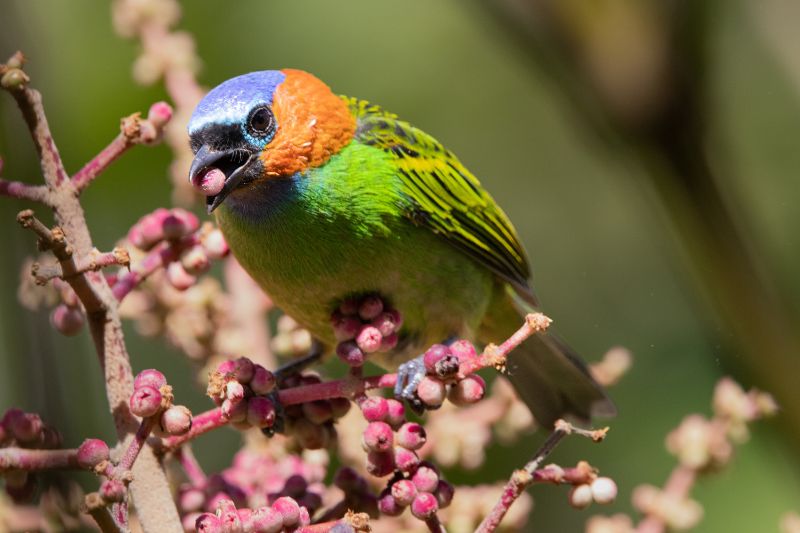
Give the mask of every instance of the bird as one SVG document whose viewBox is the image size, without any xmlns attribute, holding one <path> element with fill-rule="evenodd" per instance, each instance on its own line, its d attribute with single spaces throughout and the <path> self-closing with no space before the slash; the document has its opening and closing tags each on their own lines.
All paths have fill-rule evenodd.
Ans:
<svg viewBox="0 0 800 533">
<path fill-rule="evenodd" d="M 518 328 L 524 316 L 539 306 L 531 285 L 529 261 L 512 223 L 475 176 L 435 138 L 375 104 L 362 99 L 336 94 L 319 78 L 299 69 L 256 71 L 226 80 L 208 92 L 195 108 L 188 124 L 189 143 L 194 155 L 188 178 L 195 181 L 211 169 L 224 173 L 220 186 L 206 193 L 207 211 L 214 217 L 237 261 L 279 307 L 304 327 L 330 352 L 337 342 L 330 322 L 331 314 L 345 299 L 364 294 L 379 294 L 404 316 L 397 345 L 386 353 L 370 355 L 371 361 L 385 368 L 418 374 L 420 355 L 431 345 L 462 337 L 482 345 L 506 338 Z M 614 416 L 615 408 L 602 387 L 592 377 L 585 363 L 557 336 L 542 332 L 527 339 L 509 358 L 509 379 L 540 425 L 551 425 L 560 417 L 586 421 L 596 416 Z"/>
</svg>

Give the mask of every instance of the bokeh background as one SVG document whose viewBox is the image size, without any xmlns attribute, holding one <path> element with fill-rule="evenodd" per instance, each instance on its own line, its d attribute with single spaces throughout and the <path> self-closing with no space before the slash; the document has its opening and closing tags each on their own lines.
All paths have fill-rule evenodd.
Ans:
<svg viewBox="0 0 800 533">
<path fill-rule="evenodd" d="M 704 2 L 457 0 L 259 2 L 254 0 L 226 2 L 185 1 L 182 28 L 194 34 L 203 63 L 200 80 L 209 87 L 239 73 L 292 66 L 313 72 L 339 92 L 373 100 L 434 135 L 461 157 L 513 219 L 533 261 L 535 286 L 559 332 L 590 360 L 613 345 L 624 345 L 636 355 L 633 369 L 612 392 L 620 412 L 608 441 L 600 447 L 577 439 L 561 447 L 552 459 L 565 464 L 585 457 L 620 484 L 619 502 L 608 508 L 572 511 L 561 488 L 535 487 L 531 530 L 575 532 L 592 512 L 631 511 L 630 492 L 640 482 L 662 484 L 673 464 L 662 439 L 688 412 L 707 412 L 714 383 L 724 374 L 777 393 L 782 402 L 782 415 L 757 426 L 730 469 L 702 481 L 694 493 L 706 508 L 700 531 L 773 531 L 784 511 L 800 509 L 800 372 L 798 365 L 800 270 L 800 149 L 800 6 L 791 0 Z M 131 67 L 138 45 L 115 36 L 107 3 L 90 0 L 60 2 L 5 0 L 0 7 L 0 56 L 22 49 L 30 59 L 27 69 L 43 94 L 52 129 L 68 169 L 76 170 L 115 135 L 119 118 L 165 97 L 162 86 L 142 87 L 132 82 Z M 34 242 L 13 223 L 24 203 L 3 198 L 0 209 L 0 412 L 13 405 L 41 413 L 64 432 L 67 443 L 75 444 L 88 435 L 113 438 L 98 366 L 87 334 L 65 340 L 50 329 L 46 314 L 23 311 L 15 299 L 21 264 L 34 250 Z M 170 202 L 168 147 L 135 149 L 112 167 L 83 197 L 97 247 L 108 250 L 142 214 Z M 183 358 L 159 340 L 142 339 L 129 327 L 127 336 L 134 370 L 157 366 L 168 375 L 182 401 L 197 411 L 208 406 Z M 0 98 L 0 154 L 5 160 L 4 178 L 38 181 L 36 157 L 10 97 Z M 450 472 L 450 478 L 467 483 L 503 479 L 534 451 L 535 439 L 490 452 L 491 460 L 476 472 Z M 224 467 L 238 441 L 232 430 L 202 438 L 195 449 L 208 470 Z"/>
</svg>

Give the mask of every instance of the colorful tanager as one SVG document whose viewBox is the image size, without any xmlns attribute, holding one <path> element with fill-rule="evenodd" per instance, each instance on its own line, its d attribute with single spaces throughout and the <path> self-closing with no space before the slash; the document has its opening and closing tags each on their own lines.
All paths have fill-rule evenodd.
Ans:
<svg viewBox="0 0 800 533">
<path fill-rule="evenodd" d="M 530 285 L 529 260 L 510 221 L 479 182 L 454 155 L 431 136 L 377 106 L 356 98 L 337 95 L 313 75 L 297 70 L 252 72 L 226 81 L 209 92 L 193 112 L 188 129 L 195 157 L 189 178 L 195 180 L 212 170 L 224 172 L 224 184 L 207 196 L 208 211 L 214 215 L 236 259 L 281 309 L 298 321 L 329 350 L 337 343 L 330 322 L 331 314 L 344 299 L 376 293 L 401 312 L 404 320 L 396 347 L 378 355 L 372 361 L 388 369 L 399 369 L 403 383 L 413 386 L 397 387 L 396 394 L 411 399 L 420 371 L 419 357 L 429 345 L 463 337 L 481 344 L 504 339 L 519 327 L 521 318 L 538 304 Z M 582 361 L 562 342 L 550 334 L 538 334 L 525 341 L 509 358 L 509 378 L 540 424 L 549 425 L 564 415 L 585 419 L 595 415 L 611 415 L 615 409 Z"/>
</svg>

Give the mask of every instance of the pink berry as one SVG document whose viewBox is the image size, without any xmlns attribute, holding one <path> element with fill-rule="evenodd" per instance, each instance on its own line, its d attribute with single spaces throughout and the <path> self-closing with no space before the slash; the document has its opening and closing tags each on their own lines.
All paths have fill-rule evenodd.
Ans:
<svg viewBox="0 0 800 533">
<path fill-rule="evenodd" d="M 101 483 L 99 492 L 103 500 L 107 502 L 120 502 L 124 500 L 126 491 L 125 485 L 121 481 L 114 479 L 107 479 Z"/>
<path fill-rule="evenodd" d="M 224 375 L 231 374 L 235 374 L 236 365 L 235 360 L 225 360 L 218 364 L 216 371 Z"/>
<path fill-rule="evenodd" d="M 452 484 L 444 480 L 439 480 L 437 487 L 434 493 L 440 508 L 445 508 L 449 506 L 453 498 L 455 490 Z"/>
<path fill-rule="evenodd" d="M 197 533 L 223 533 L 224 529 L 222 521 L 213 514 L 207 513 L 202 513 L 197 519 L 195 523 L 195 528 Z"/>
<path fill-rule="evenodd" d="M 225 184 L 226 176 L 222 170 L 214 167 L 210 167 L 203 170 L 192 178 L 192 185 L 202 194 L 206 196 L 215 196 L 221 192 Z"/>
<path fill-rule="evenodd" d="M 64 304 L 59 304 L 53 311 L 50 317 L 51 325 L 59 332 L 66 336 L 73 336 L 78 334 L 81 330 L 85 322 L 85 316 L 81 308 L 68 306 Z"/>
<path fill-rule="evenodd" d="M 376 477 L 383 477 L 388 475 L 393 472 L 395 467 L 393 453 L 372 451 L 367 453 L 367 461 L 366 468 L 367 472 Z"/>
<path fill-rule="evenodd" d="M 190 275 L 197 276 L 208 271 L 210 267 L 210 260 L 203 247 L 197 245 L 184 252 L 181 258 L 181 264 L 186 272 Z"/>
<path fill-rule="evenodd" d="M 242 357 L 234 361 L 234 373 L 237 380 L 238 381 L 243 384 L 249 383 L 252 379 L 254 375 L 255 367 L 253 362 L 248 358 Z"/>
<path fill-rule="evenodd" d="M 387 516 L 398 516 L 403 513 L 404 508 L 397 503 L 389 489 L 387 489 L 379 495 L 378 506 L 380 513 Z"/>
<path fill-rule="evenodd" d="M 302 448 L 312 450 L 325 448 L 330 442 L 332 435 L 327 426 L 319 425 L 313 423 L 306 419 L 302 418 L 294 421 L 292 433 Z"/>
<path fill-rule="evenodd" d="M 178 239 L 187 235 L 195 231 L 199 228 L 199 219 L 193 214 L 185 209 L 175 208 L 170 210 L 168 215 L 162 219 L 161 225 L 164 236 L 168 239 Z"/>
<path fill-rule="evenodd" d="M 173 110 L 169 104 L 163 101 L 159 101 L 151 105 L 148 111 L 147 119 L 155 126 L 159 128 L 163 127 L 172 118 Z"/>
<path fill-rule="evenodd" d="M 417 423 L 409 422 L 404 424 L 397 430 L 396 441 L 398 445 L 411 450 L 416 450 L 422 447 L 426 441 L 426 433 L 424 427 Z"/>
<path fill-rule="evenodd" d="M 439 480 L 438 472 L 428 463 L 422 463 L 412 477 L 412 480 L 420 492 L 432 493 L 436 490 Z"/>
<path fill-rule="evenodd" d="M 416 452 L 400 446 L 395 446 L 393 451 L 395 464 L 397 469 L 403 472 L 409 473 L 415 471 L 420 464 L 420 460 Z"/>
<path fill-rule="evenodd" d="M 251 524 L 252 522 L 253 510 L 246 508 L 236 509 L 236 512 L 238 520 L 241 524 L 242 528 L 246 530 L 246 524 Z"/>
<path fill-rule="evenodd" d="M 291 527 L 299 523 L 300 515 L 300 510 L 299 506 L 295 500 L 289 497 L 279 497 L 272 505 L 272 509 L 280 513 L 282 517 L 283 527 Z"/>
<path fill-rule="evenodd" d="M 379 330 L 382 336 L 386 337 L 396 332 L 397 328 L 395 321 L 395 314 L 387 312 L 383 312 L 371 321 L 371 325 Z"/>
<path fill-rule="evenodd" d="M 430 374 L 434 374 L 436 370 L 436 364 L 447 356 L 451 355 L 450 348 L 442 344 L 434 344 L 425 352 L 423 359 L 426 370 Z"/>
<path fill-rule="evenodd" d="M 361 402 L 360 407 L 365 418 L 368 422 L 384 421 L 387 419 L 389 412 L 389 404 L 385 398 L 378 396 L 370 396 Z"/>
<path fill-rule="evenodd" d="M 390 308 L 385 311 L 390 314 L 395 325 L 395 332 L 400 331 L 403 323 L 403 319 L 402 315 L 397 309 Z"/>
<path fill-rule="evenodd" d="M 283 487 L 282 494 L 294 498 L 298 498 L 304 494 L 308 487 L 308 483 L 304 477 L 298 474 L 295 474 L 286 479 Z"/>
<path fill-rule="evenodd" d="M 283 528 L 283 515 L 278 511 L 269 507 L 261 507 L 256 509 L 251 516 L 252 530 L 261 533 L 279 533 Z"/>
<path fill-rule="evenodd" d="M 309 421 L 315 424 L 323 424 L 333 419 L 333 411 L 330 402 L 326 400 L 315 400 L 317 401 L 307 402 L 302 404 L 303 413 Z"/>
<path fill-rule="evenodd" d="M 276 381 L 274 374 L 260 365 L 255 365 L 252 378 L 250 381 L 250 386 L 254 393 L 258 395 L 264 395 L 269 393 L 274 389 Z"/>
<path fill-rule="evenodd" d="M 179 507 L 181 511 L 186 513 L 201 510 L 205 502 L 205 495 L 203 491 L 198 488 L 190 487 L 180 491 L 178 501 Z"/>
<path fill-rule="evenodd" d="M 101 462 L 109 459 L 109 447 L 104 441 L 97 439 L 86 439 L 80 446 L 77 451 L 77 462 L 80 467 L 86 469 L 92 469 Z"/>
<path fill-rule="evenodd" d="M 356 318 L 352 316 L 347 316 L 336 313 L 332 320 L 335 338 L 339 341 L 351 340 L 355 338 L 362 326 L 361 322 Z"/>
<path fill-rule="evenodd" d="M 354 341 L 345 341 L 337 344 L 336 352 L 340 359 L 341 359 L 350 366 L 362 366 L 365 361 L 365 357 L 364 353 Z"/>
<path fill-rule="evenodd" d="M 405 406 L 397 400 L 393 399 L 387 399 L 388 411 L 386 422 L 394 429 L 399 428 L 405 421 Z"/>
<path fill-rule="evenodd" d="M 444 401 L 446 394 L 446 388 L 444 383 L 437 379 L 427 376 L 422 379 L 416 391 L 417 395 L 422 402 L 426 407 L 434 409 L 440 407 Z"/>
<path fill-rule="evenodd" d="M 180 405 L 173 405 L 164 411 L 161 416 L 160 422 L 160 426 L 163 431 L 170 435 L 178 436 L 186 434 L 192 428 L 192 413 L 186 406 Z"/>
<path fill-rule="evenodd" d="M 230 250 L 222 233 L 219 229 L 214 229 L 206 234 L 203 238 L 202 244 L 209 258 L 216 260 L 227 256 Z"/>
<path fill-rule="evenodd" d="M 385 422 L 376 421 L 369 423 L 363 434 L 363 445 L 367 451 L 385 452 L 391 450 L 393 443 L 393 435 L 392 428 Z"/>
<path fill-rule="evenodd" d="M 186 290 L 196 283 L 196 278 L 188 273 L 179 262 L 171 262 L 166 269 L 166 277 L 170 284 L 176 289 L 180 291 Z"/>
<path fill-rule="evenodd" d="M 249 402 L 238 400 L 225 399 L 221 405 L 222 414 L 232 423 L 240 422 L 244 422 L 247 417 L 248 411 L 247 407 Z"/>
<path fill-rule="evenodd" d="M 399 336 L 395 333 L 391 334 L 383 337 L 380 346 L 379 351 L 386 352 L 390 351 L 395 348 L 399 340 Z"/>
<path fill-rule="evenodd" d="M 485 394 L 486 386 L 485 381 L 478 375 L 472 374 L 467 376 L 453 385 L 448 393 L 448 397 L 451 402 L 458 406 L 466 405 L 477 402 L 483 398 Z"/>
<path fill-rule="evenodd" d="M 229 381 L 225 386 L 225 397 L 233 402 L 239 402 L 244 398 L 245 394 L 245 390 L 243 385 L 238 381 Z"/>
<path fill-rule="evenodd" d="M 249 399 L 247 403 L 247 421 L 252 425 L 259 428 L 263 428 L 270 427 L 274 424 L 276 416 L 276 411 L 273 403 L 269 398 L 262 396 L 257 396 Z"/>
<path fill-rule="evenodd" d="M 377 317 L 384 309 L 384 302 L 379 296 L 369 295 L 362 299 L 358 309 L 358 313 L 361 318 L 366 321 L 369 321 Z"/>
<path fill-rule="evenodd" d="M 137 389 L 143 386 L 148 386 L 158 390 L 163 386 L 167 384 L 167 380 L 163 373 L 155 369 L 146 369 L 137 374 L 134 381 L 134 389 Z"/>
<path fill-rule="evenodd" d="M 469 341 L 461 339 L 456 341 L 450 345 L 450 350 L 452 354 L 458 358 L 460 362 L 475 358 L 477 355 L 475 348 Z"/>
<path fill-rule="evenodd" d="M 359 348 L 365 353 L 374 353 L 380 349 L 382 340 L 382 335 L 378 329 L 370 325 L 366 325 L 361 328 L 356 337 L 356 342 Z"/>
<path fill-rule="evenodd" d="M 426 492 L 422 492 L 417 494 L 411 505 L 412 514 L 419 519 L 424 520 L 433 516 L 438 510 L 438 503 L 436 499 L 432 494 Z"/>
<path fill-rule="evenodd" d="M 11 435 L 18 441 L 25 443 L 32 443 L 40 438 L 44 425 L 41 419 L 38 415 L 31 413 L 26 413 L 20 409 L 16 408 L 12 408 L 7 411 L 3 418 L 3 424 Z"/>
<path fill-rule="evenodd" d="M 346 415 L 349 411 L 352 405 L 351 401 L 346 398 L 332 398 L 329 402 L 331 406 L 334 419 L 339 419 Z"/>
<path fill-rule="evenodd" d="M 161 393 L 155 388 L 147 386 L 142 386 L 135 390 L 131 396 L 129 401 L 131 412 L 135 415 L 141 417 L 148 417 L 154 415 L 161 409 L 162 397 Z"/>
<path fill-rule="evenodd" d="M 413 501 L 417 494 L 417 489 L 413 482 L 405 478 L 394 483 L 391 487 L 391 493 L 397 504 L 404 507 L 410 505 Z"/>
<path fill-rule="evenodd" d="M 569 504 L 574 508 L 581 509 L 588 507 L 593 502 L 593 496 L 591 487 L 587 484 L 583 484 L 579 485 L 573 486 L 569 492 L 568 497 Z"/>
<path fill-rule="evenodd" d="M 346 493 L 353 492 L 366 488 L 364 479 L 351 467 L 341 467 L 336 473 L 333 480 L 334 485 L 338 487 Z"/>
<path fill-rule="evenodd" d="M 357 315 L 359 306 L 359 301 L 353 298 L 351 298 L 342 301 L 339 306 L 339 312 L 343 315 Z"/>
</svg>

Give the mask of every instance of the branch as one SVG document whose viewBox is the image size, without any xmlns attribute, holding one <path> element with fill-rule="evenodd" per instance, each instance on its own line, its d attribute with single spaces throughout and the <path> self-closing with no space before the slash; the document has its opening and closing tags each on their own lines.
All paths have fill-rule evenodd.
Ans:
<svg viewBox="0 0 800 533">
<path fill-rule="evenodd" d="M 112 142 L 90 161 L 72 177 L 72 183 L 78 192 L 82 192 L 97 176 L 105 170 L 119 157 L 135 144 L 153 144 L 160 140 L 164 128 L 172 116 L 172 108 L 164 102 L 159 102 L 151 106 L 147 119 L 142 119 L 140 113 L 134 113 L 121 119 L 121 132 Z"/>
<path fill-rule="evenodd" d="M 54 450 L 32 449 L 10 447 L 6 448 L 0 448 L 0 472 L 5 472 L 11 470 L 15 470 L 34 471 L 56 469 L 81 469 L 77 459 L 78 449 L 64 449 Z"/>
<path fill-rule="evenodd" d="M 47 204 L 49 199 L 48 190 L 45 186 L 36 186 L 16 181 L 11 181 L 0 179 L 0 196 L 5 196 L 13 198 L 22 199 Z"/>
<path fill-rule="evenodd" d="M 537 473 L 544 461 L 549 455 L 567 435 L 574 433 L 591 438 L 596 442 L 602 440 L 608 429 L 589 431 L 576 428 L 564 420 L 558 420 L 555 424 L 555 429 L 545 441 L 529 463 L 522 469 L 514 472 L 505 487 L 500 499 L 479 526 L 475 533 L 491 533 L 497 529 L 511 506 L 525 489 L 536 481 Z M 537 477 L 543 477 L 540 472 Z"/>
</svg>

